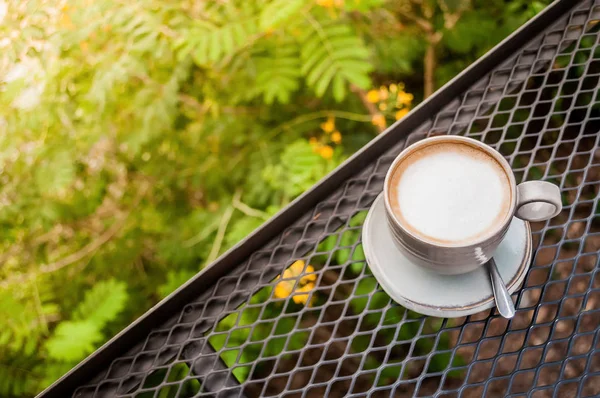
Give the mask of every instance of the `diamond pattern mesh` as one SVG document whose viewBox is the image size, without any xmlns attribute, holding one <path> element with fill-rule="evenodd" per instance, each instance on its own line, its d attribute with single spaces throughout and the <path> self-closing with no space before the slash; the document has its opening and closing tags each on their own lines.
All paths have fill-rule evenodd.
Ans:
<svg viewBox="0 0 600 398">
<path fill-rule="evenodd" d="M 597 271 L 600 242 L 600 151 L 597 144 L 600 127 L 600 45 L 599 38 L 600 2 L 584 1 L 521 50 L 486 76 L 421 127 L 362 170 L 275 239 L 188 304 L 168 322 L 148 331 L 147 338 L 74 393 L 78 397 L 117 397 L 265 396 L 308 397 L 317 396 L 474 396 L 600 396 L 600 275 Z M 544 179 L 560 185 L 565 210 L 551 222 L 532 224 L 534 245 L 532 265 L 521 290 L 516 294 L 518 312 L 510 322 L 491 309 L 469 317 L 449 320 L 425 317 L 399 307 L 381 290 L 366 265 L 359 236 L 366 212 L 382 189 L 385 174 L 394 157 L 410 142 L 435 134 L 463 134 L 480 140 L 499 150 L 511 163 L 518 181 Z"/>
</svg>

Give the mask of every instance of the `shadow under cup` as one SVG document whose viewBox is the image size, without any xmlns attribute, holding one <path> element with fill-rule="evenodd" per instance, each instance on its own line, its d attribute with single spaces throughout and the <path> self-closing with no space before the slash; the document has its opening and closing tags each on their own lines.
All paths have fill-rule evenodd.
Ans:
<svg viewBox="0 0 600 398">
<path fill-rule="evenodd" d="M 384 196 L 387 221 L 396 245 L 412 262 L 442 274 L 459 274 L 469 272 L 486 263 L 492 256 L 507 232 L 515 212 L 517 197 L 517 187 L 514 176 L 507 161 L 494 149 L 478 141 L 460 136 L 438 136 L 420 141 L 408 147 L 395 159 L 386 176 L 384 187 Z M 503 187 L 500 193 L 505 197 L 500 201 L 502 208 L 495 211 L 493 221 L 483 230 L 466 239 L 447 240 L 430 237 L 415 229 L 403 216 L 398 202 L 400 179 L 411 164 L 416 161 L 427 162 L 425 153 L 433 152 L 437 154 L 450 149 L 459 151 L 486 163 L 498 171 Z M 418 211 L 428 212 L 425 204 L 423 209 Z M 445 199 L 440 197 L 440 202 Z"/>
</svg>

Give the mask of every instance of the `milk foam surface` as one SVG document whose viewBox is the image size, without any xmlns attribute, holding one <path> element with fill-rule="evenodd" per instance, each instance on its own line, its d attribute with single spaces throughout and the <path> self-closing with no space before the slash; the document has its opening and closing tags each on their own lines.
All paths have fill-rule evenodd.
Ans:
<svg viewBox="0 0 600 398">
<path fill-rule="evenodd" d="M 474 239 L 501 221 L 507 211 L 510 198 L 510 188 L 508 180 L 501 166 L 486 154 L 474 149 L 464 149 L 464 145 L 443 144 L 419 151 L 419 156 L 403 170 L 397 183 L 397 202 L 403 217 L 417 233 L 433 239 L 451 242 L 462 242 Z"/>
</svg>

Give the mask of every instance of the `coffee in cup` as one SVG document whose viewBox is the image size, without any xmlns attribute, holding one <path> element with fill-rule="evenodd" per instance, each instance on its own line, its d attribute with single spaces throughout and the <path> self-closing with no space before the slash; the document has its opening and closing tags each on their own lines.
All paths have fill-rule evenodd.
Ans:
<svg viewBox="0 0 600 398">
<path fill-rule="evenodd" d="M 416 236 L 434 242 L 449 244 L 465 244 L 478 239 L 491 231 L 497 230 L 507 218 L 512 216 L 509 212 L 513 194 L 509 178 L 501 165 L 490 155 L 464 143 L 455 143 L 441 142 L 423 148 L 410 154 L 396 167 L 390 180 L 390 202 L 393 215 Z"/>
</svg>

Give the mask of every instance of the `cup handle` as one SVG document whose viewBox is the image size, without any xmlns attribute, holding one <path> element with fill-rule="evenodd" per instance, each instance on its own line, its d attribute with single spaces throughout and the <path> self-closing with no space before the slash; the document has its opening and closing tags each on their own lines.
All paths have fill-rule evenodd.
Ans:
<svg viewBox="0 0 600 398">
<path fill-rule="evenodd" d="M 517 202 L 515 215 L 522 220 L 535 222 L 548 220 L 554 217 L 560 213 L 562 209 L 561 195 L 559 187 L 549 182 L 541 181 L 529 181 L 521 183 L 517 187 Z"/>
</svg>

